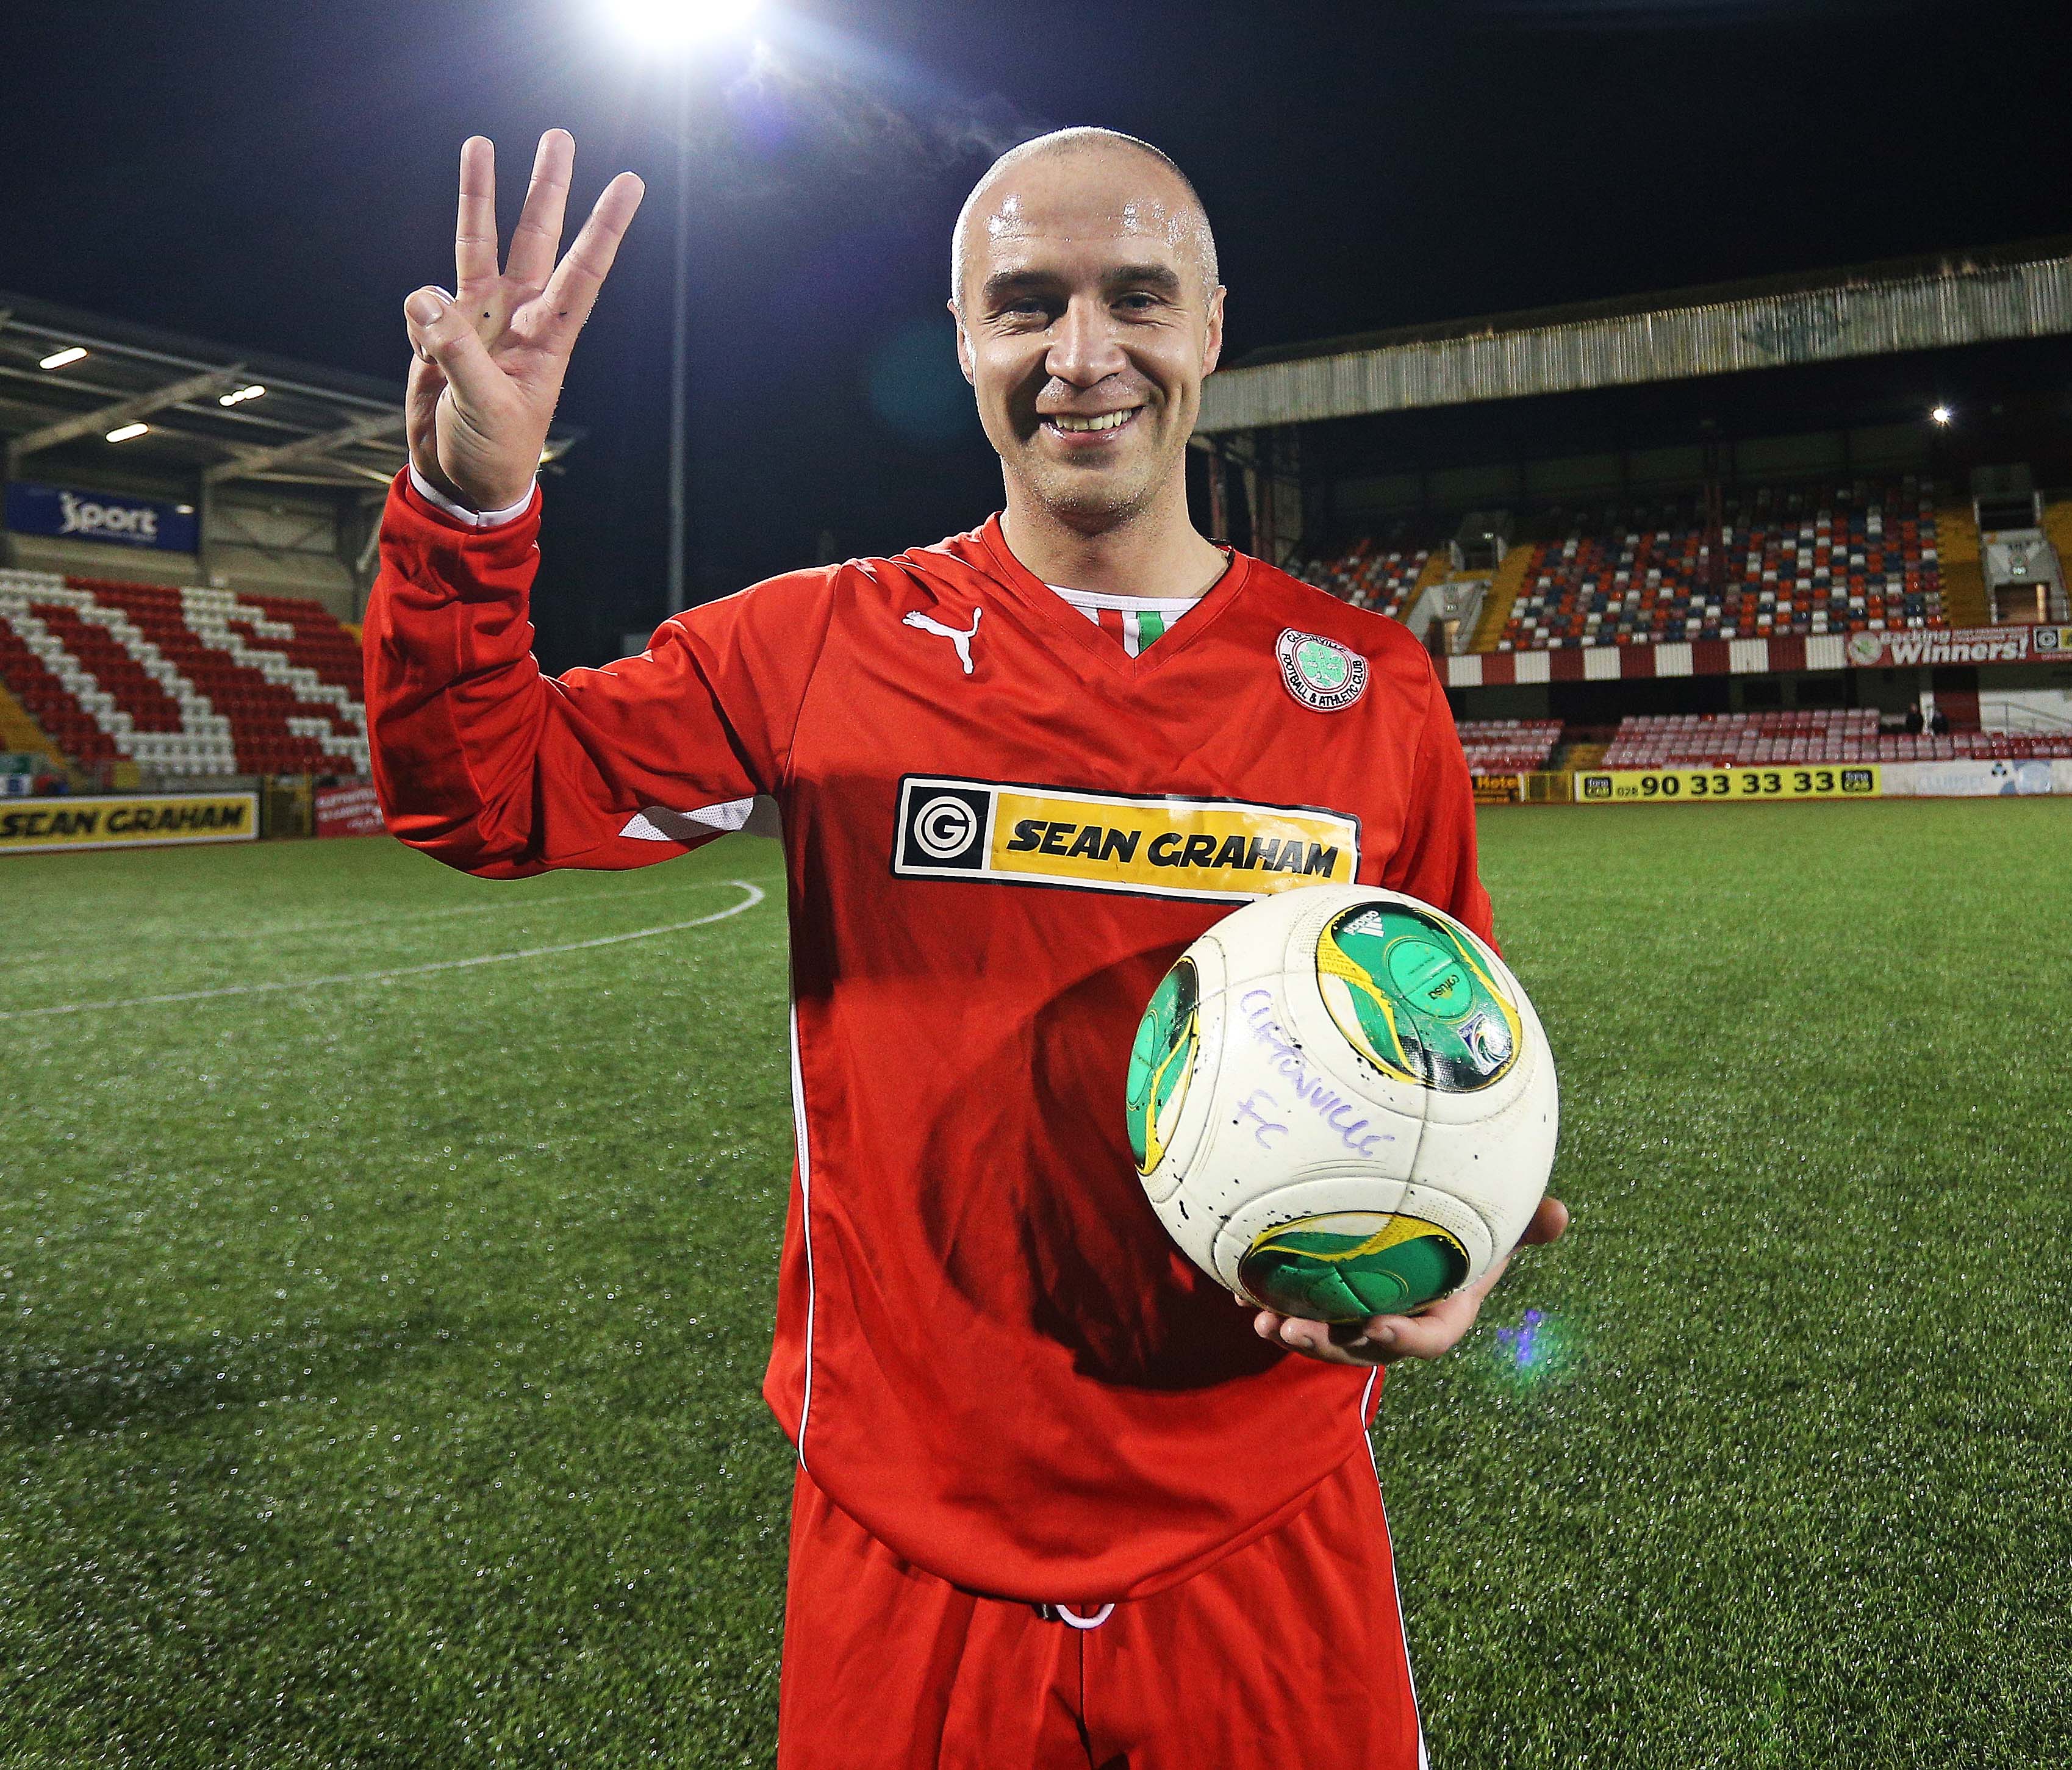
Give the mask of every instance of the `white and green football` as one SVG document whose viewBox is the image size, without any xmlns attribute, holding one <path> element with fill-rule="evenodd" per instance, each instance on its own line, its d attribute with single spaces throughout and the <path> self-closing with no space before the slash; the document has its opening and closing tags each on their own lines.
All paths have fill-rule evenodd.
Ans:
<svg viewBox="0 0 2072 1770">
<path fill-rule="evenodd" d="M 1322 885 L 1281 893 L 1237 910 L 1194 942 L 1159 984 L 1138 1027 L 1129 1060 L 1128 1129 L 1145 1190 L 1167 1230 L 1192 1261 L 1242 1299 L 1281 1313 L 1335 1323 L 1420 1310 L 1478 1279 L 1518 1241 L 1545 1191 L 1557 1136 L 1557 1093 L 1553 1059 L 1536 1012 L 1516 979 L 1492 949 L 1450 916 L 1411 897 L 1361 885 Z"/>
</svg>

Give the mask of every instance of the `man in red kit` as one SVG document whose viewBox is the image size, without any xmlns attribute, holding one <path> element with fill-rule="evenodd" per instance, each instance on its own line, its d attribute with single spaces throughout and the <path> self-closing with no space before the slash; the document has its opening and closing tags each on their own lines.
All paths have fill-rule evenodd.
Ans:
<svg viewBox="0 0 2072 1770">
<path fill-rule="evenodd" d="M 1137 1016 L 1180 950 L 1237 904 L 1309 878 L 1408 891 L 1490 934 L 1466 765 L 1432 664 L 1406 630 L 1198 535 L 1186 519 L 1183 454 L 1223 331 L 1213 236 L 1192 187 L 1155 148 L 1104 130 L 1073 129 L 1015 149 L 981 179 L 957 221 L 952 253 L 956 349 L 1005 475 L 1006 510 L 972 532 L 903 555 L 789 573 L 672 618 L 640 657 L 547 680 L 531 657 L 527 610 L 541 516 L 532 475 L 572 346 L 642 193 L 631 174 L 615 178 L 557 266 L 574 142 L 550 132 L 500 272 L 489 142 L 463 147 L 455 296 L 421 289 L 409 298 L 410 468 L 392 490 L 365 636 L 376 774 L 392 829 L 449 864 L 490 878 L 665 860 L 738 825 L 758 795 L 782 811 L 791 927 L 796 1166 L 767 1398 L 798 1450 L 779 1727 L 784 1769 L 1412 1770 L 1424 1757 L 1367 1430 L 1388 1361 L 1439 1356 L 1466 1331 L 1494 1276 L 1416 1318 L 1382 1317 L 1346 1330 L 1240 1309 L 1172 1245 L 1145 1200 L 1124 1134 L 1124 1068 Z M 1527 1237 L 1551 1242 L 1567 1214 L 1548 1200 Z M 1288 661 L 1308 645 L 1345 666 L 1307 675 Z"/>
</svg>

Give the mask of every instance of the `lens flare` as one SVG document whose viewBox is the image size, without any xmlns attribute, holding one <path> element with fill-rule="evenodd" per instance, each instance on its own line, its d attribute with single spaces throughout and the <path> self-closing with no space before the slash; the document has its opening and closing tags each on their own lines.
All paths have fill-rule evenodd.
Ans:
<svg viewBox="0 0 2072 1770">
<path fill-rule="evenodd" d="M 1527 1310 L 1519 1326 L 1498 1329 L 1498 1341 L 1509 1351 L 1515 1367 L 1520 1370 L 1531 1369 L 1540 1350 L 1540 1329 L 1544 1319 L 1544 1312 L 1537 1309 Z"/>
<path fill-rule="evenodd" d="M 1517 1325 L 1498 1327 L 1495 1334 L 1498 1367 L 1505 1377 L 1519 1384 L 1534 1383 L 1548 1378 L 1572 1363 L 1572 1346 L 1561 1324 L 1540 1308 L 1527 1309 Z"/>
</svg>

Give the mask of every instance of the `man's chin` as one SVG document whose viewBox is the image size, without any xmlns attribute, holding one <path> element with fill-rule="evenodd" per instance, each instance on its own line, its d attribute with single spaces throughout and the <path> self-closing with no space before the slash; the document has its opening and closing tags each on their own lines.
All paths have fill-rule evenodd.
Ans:
<svg viewBox="0 0 2072 1770">
<path fill-rule="evenodd" d="M 1124 463 L 1066 465 L 1045 462 L 1018 476 L 1034 501 L 1058 521 L 1083 532 L 1096 532 L 1127 522 L 1144 508 L 1155 487 L 1155 478 L 1141 471 L 1125 471 Z"/>
</svg>

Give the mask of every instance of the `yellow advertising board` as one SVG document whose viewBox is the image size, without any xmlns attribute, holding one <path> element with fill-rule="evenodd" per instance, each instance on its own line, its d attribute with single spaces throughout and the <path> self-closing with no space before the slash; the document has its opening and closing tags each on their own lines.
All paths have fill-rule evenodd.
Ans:
<svg viewBox="0 0 2072 1770">
<path fill-rule="evenodd" d="M 1516 773 L 1498 774 L 1474 773 L 1471 776 L 1474 799 L 1477 804 L 1516 803 L 1523 798 L 1523 777 Z"/>
<path fill-rule="evenodd" d="M 1594 804 L 1676 803 L 1760 800 L 1867 799 L 1881 796 L 1881 768 L 1871 764 L 1792 764 L 1704 769 L 1692 768 L 1578 771 L 1574 777 L 1577 803 Z"/>
<path fill-rule="evenodd" d="M 0 802 L 0 856 L 255 840 L 258 832 L 257 795 L 247 791 L 209 795 L 80 797 Z"/>
</svg>

